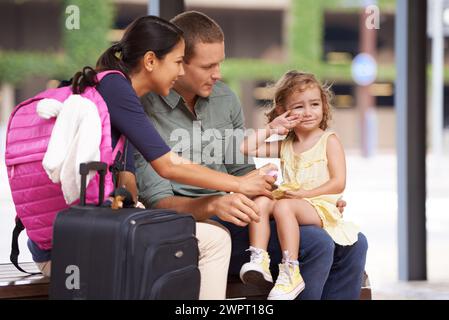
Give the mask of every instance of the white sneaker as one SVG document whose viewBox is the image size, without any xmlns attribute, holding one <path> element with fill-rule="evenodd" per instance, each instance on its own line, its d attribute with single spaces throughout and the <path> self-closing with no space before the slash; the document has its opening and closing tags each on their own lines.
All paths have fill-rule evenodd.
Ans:
<svg viewBox="0 0 449 320">
<path fill-rule="evenodd" d="M 268 254 L 265 250 L 256 248 L 250 246 L 246 251 L 250 251 L 251 253 L 250 262 L 244 264 L 240 271 L 240 277 L 243 283 L 249 283 L 254 285 L 258 287 L 269 289 L 273 287 L 273 281 L 271 273 L 269 268 L 270 264 L 270 259 Z"/>
</svg>

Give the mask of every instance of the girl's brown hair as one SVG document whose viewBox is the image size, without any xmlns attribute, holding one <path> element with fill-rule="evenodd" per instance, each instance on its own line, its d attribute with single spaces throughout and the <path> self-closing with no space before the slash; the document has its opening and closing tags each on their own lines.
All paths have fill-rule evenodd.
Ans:
<svg viewBox="0 0 449 320">
<path fill-rule="evenodd" d="M 283 75 L 274 86 L 275 91 L 272 103 L 272 109 L 266 114 L 269 123 L 286 111 L 286 102 L 289 96 L 295 92 L 303 92 L 308 89 L 316 87 L 320 90 L 323 112 L 323 118 L 319 126 L 322 130 L 326 130 L 328 127 L 328 123 L 331 119 L 331 102 L 333 95 L 330 89 L 330 85 L 320 83 L 313 74 L 291 70 Z"/>
</svg>

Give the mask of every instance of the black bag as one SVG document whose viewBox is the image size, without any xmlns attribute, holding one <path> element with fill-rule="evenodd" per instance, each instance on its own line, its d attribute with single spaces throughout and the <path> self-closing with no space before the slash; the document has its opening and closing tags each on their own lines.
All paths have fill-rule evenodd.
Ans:
<svg viewBox="0 0 449 320">
<path fill-rule="evenodd" d="M 132 208 L 126 208 L 118 210 L 100 206 L 84 205 L 86 180 L 85 176 L 89 170 L 98 170 L 101 176 L 107 171 L 106 163 L 97 163 L 81 164 L 80 172 L 82 176 L 81 189 L 81 205 L 72 207 L 59 213 L 54 225 L 50 294 L 50 299 L 199 299 L 200 275 L 198 267 L 199 250 L 195 236 L 195 221 L 191 215 L 182 215 L 170 210 L 151 210 Z M 100 199 L 102 194 L 100 182 Z"/>
</svg>

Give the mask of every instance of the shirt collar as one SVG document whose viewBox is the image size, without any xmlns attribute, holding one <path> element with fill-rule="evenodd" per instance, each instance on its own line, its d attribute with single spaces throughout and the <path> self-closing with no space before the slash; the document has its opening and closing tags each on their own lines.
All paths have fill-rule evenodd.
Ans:
<svg viewBox="0 0 449 320">
<path fill-rule="evenodd" d="M 161 96 L 161 97 L 172 109 L 176 108 L 180 101 L 181 100 L 183 100 L 181 96 L 178 93 L 172 89 L 171 89 L 168 96 Z"/>
<path fill-rule="evenodd" d="M 161 96 L 161 97 L 172 109 L 176 108 L 179 104 L 180 100 L 184 102 L 184 100 L 175 90 L 171 89 L 168 96 Z M 202 100 L 209 101 L 209 97 L 204 98 L 202 97 L 198 97 L 197 102 L 197 104 L 201 102 Z"/>
</svg>

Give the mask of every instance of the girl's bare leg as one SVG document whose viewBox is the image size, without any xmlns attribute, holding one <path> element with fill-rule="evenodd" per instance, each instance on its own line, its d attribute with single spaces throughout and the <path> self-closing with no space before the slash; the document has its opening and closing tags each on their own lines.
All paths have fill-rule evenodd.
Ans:
<svg viewBox="0 0 449 320">
<path fill-rule="evenodd" d="M 296 298 L 305 288 L 305 283 L 300 273 L 298 257 L 300 236 L 299 225 L 313 224 L 321 226 L 321 220 L 316 211 L 307 201 L 300 199 L 281 199 L 274 205 L 273 215 L 276 221 L 277 227 L 277 232 L 283 255 L 283 260 L 279 267 L 279 275 L 274 286 L 268 296 L 268 300 L 291 300 Z"/>
<path fill-rule="evenodd" d="M 273 280 L 270 270 L 270 259 L 267 250 L 270 234 L 270 228 L 269 219 L 274 206 L 274 201 L 266 197 L 259 197 L 254 200 L 259 209 L 260 222 L 252 222 L 249 224 L 250 246 L 247 251 L 251 251 L 250 261 L 243 265 L 240 271 L 240 277 L 243 283 L 251 283 L 256 286 L 268 289 L 272 287 Z"/>
<path fill-rule="evenodd" d="M 310 203 L 302 199 L 281 199 L 276 202 L 273 211 L 273 215 L 276 221 L 278 236 L 282 251 L 288 251 L 290 255 L 291 260 L 298 260 L 300 240 L 299 225 L 314 225 L 322 227 L 322 222 L 315 209 Z"/>
<path fill-rule="evenodd" d="M 274 200 L 272 200 L 267 197 L 262 196 L 254 199 L 254 201 L 258 207 L 259 211 L 260 221 L 258 222 L 253 222 L 249 224 L 249 235 L 250 245 L 253 247 L 265 250 L 266 252 L 270 236 L 270 225 L 269 220 L 273 210 L 274 206 Z"/>
</svg>

